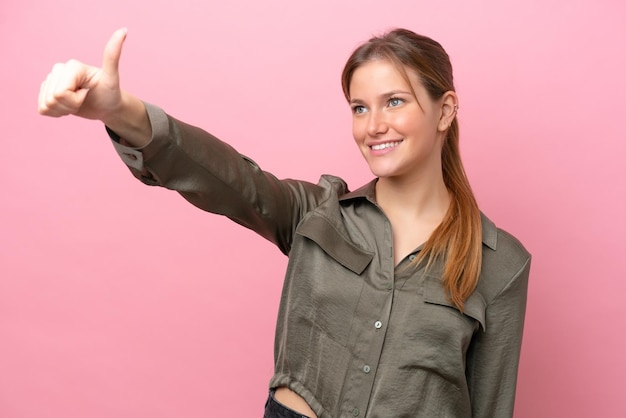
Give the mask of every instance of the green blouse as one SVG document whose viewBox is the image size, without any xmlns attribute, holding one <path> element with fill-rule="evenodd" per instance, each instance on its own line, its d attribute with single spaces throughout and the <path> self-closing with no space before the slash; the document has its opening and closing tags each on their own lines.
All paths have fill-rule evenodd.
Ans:
<svg viewBox="0 0 626 418">
<path fill-rule="evenodd" d="M 483 265 L 477 288 L 466 302 L 463 314 L 448 301 L 440 279 L 441 265 L 435 264 L 428 269 L 410 264 L 419 248 L 395 266 L 391 224 L 375 202 L 375 180 L 350 193 L 344 181 L 334 176 L 322 176 L 318 184 L 288 179 L 280 180 L 228 145 L 200 129 L 176 120 L 154 106 L 146 104 L 153 131 L 152 141 L 141 149 L 127 147 L 109 130 L 117 151 L 136 177 L 147 184 L 162 186 L 176 191 L 198 208 L 226 216 L 271 241 L 289 258 L 276 327 L 275 348 L 275 372 L 269 384 L 270 388 L 287 386 L 302 396 L 320 418 L 341 417 L 427 417 L 512 417 L 526 303 L 527 288 L 531 257 L 519 241 L 483 216 Z"/>
</svg>

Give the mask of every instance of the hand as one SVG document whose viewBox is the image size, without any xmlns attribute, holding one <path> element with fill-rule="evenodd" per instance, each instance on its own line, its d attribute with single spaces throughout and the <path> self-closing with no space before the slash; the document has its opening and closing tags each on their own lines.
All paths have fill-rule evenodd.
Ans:
<svg viewBox="0 0 626 418">
<path fill-rule="evenodd" d="M 103 57 L 102 68 L 90 66 L 76 60 L 72 60 L 54 65 L 51 72 L 41 86 L 38 102 L 39 113 L 46 116 L 59 117 L 72 114 L 83 118 L 100 120 L 106 123 L 107 119 L 114 118 L 115 113 L 120 111 L 122 107 L 122 94 L 119 81 L 119 64 L 123 43 L 126 37 L 127 31 L 124 27 L 114 32 L 105 47 Z"/>
</svg>

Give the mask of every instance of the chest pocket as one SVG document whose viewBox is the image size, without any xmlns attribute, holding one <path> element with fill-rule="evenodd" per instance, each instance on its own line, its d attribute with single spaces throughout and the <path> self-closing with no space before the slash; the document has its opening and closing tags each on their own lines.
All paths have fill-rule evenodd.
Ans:
<svg viewBox="0 0 626 418">
<path fill-rule="evenodd" d="M 424 302 L 429 304 L 438 305 L 452 309 L 450 313 L 462 317 L 468 317 L 478 322 L 484 331 L 486 329 L 485 316 L 486 304 L 481 294 L 477 292 L 472 293 L 469 298 L 465 301 L 463 315 L 452 302 L 448 300 L 445 290 L 439 277 L 429 276 L 427 275 L 423 283 L 423 296 Z"/>
<path fill-rule="evenodd" d="M 342 225 L 336 225 L 321 215 L 315 214 L 305 220 L 298 226 L 296 233 L 299 244 L 292 249 L 296 251 L 295 257 L 300 257 L 294 281 L 298 283 L 301 303 L 295 309 L 299 311 L 300 320 L 311 324 L 336 342 L 345 346 L 349 338 L 355 313 L 364 284 L 361 275 L 373 259 L 374 253 L 361 248 L 351 241 L 346 232 L 342 230 Z"/>
</svg>

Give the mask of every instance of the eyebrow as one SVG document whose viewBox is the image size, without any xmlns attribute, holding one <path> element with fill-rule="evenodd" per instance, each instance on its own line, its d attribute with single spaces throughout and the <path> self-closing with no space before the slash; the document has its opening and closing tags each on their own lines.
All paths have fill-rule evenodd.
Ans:
<svg viewBox="0 0 626 418">
<path fill-rule="evenodd" d="M 412 93 L 408 91 L 402 90 L 392 90 L 392 91 L 384 93 L 379 96 L 380 98 L 387 99 L 399 94 L 413 95 L 412 94 Z M 365 102 L 361 100 L 357 98 L 358 99 L 352 99 L 350 100 L 350 104 L 362 104 Z"/>
</svg>

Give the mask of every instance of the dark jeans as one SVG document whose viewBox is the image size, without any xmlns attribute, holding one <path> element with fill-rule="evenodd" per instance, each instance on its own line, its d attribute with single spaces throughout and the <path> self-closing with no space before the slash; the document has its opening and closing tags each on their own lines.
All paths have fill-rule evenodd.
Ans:
<svg viewBox="0 0 626 418">
<path fill-rule="evenodd" d="M 265 405 L 265 409 L 263 418 L 309 418 L 306 416 L 298 413 L 288 408 L 277 401 L 274 397 L 274 391 L 271 391 L 268 397 L 267 401 Z"/>
</svg>

